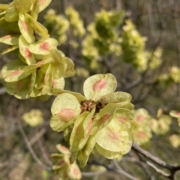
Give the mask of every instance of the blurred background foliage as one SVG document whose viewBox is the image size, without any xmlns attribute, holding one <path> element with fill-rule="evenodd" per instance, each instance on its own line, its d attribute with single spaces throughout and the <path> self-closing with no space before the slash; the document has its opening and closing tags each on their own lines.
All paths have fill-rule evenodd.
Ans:
<svg viewBox="0 0 180 180">
<path fill-rule="evenodd" d="M 53 0 L 48 9 L 41 13 L 39 20 L 42 23 L 48 28 L 50 35 L 58 40 L 59 44 L 58 48 L 64 52 L 66 56 L 71 58 L 75 62 L 76 74 L 74 77 L 66 79 L 66 89 L 82 93 L 82 85 L 85 79 L 89 76 L 98 73 L 110 73 L 114 74 L 118 82 L 117 90 L 121 91 L 125 91 L 131 94 L 133 98 L 133 103 L 138 114 L 139 108 L 147 115 L 156 120 L 161 117 L 156 113 L 160 108 L 163 116 L 169 116 L 171 110 L 180 111 L 180 4 L 180 0 L 172 0 L 168 1 L 160 0 L 128 0 L 124 1 L 120 0 L 89 0 L 85 1 L 79 0 L 74 1 L 70 0 Z M 40 101 L 36 99 L 18 100 L 14 97 L 7 94 L 0 80 L 0 167 L 1 171 L 0 175 L 0 179 L 27 180 L 56 180 L 59 176 L 54 176 L 53 172 L 45 170 L 35 162 L 29 154 L 20 131 L 19 120 L 31 145 L 38 158 L 45 164 L 51 165 L 50 154 L 56 152 L 55 146 L 59 143 L 67 145 L 63 138 L 62 133 L 53 132 L 49 126 L 49 122 L 51 115 L 50 110 L 54 96 L 45 102 Z M 176 119 L 172 117 L 164 133 L 159 133 L 157 124 L 154 131 L 150 132 L 146 124 L 140 127 L 143 131 L 147 133 L 149 138 L 145 143 L 139 143 L 144 148 L 170 164 L 178 164 L 180 161 L 180 143 L 179 128 Z M 131 151 L 130 153 L 121 159 L 118 163 L 121 168 L 138 179 L 153 179 L 162 180 L 166 179 L 150 168 L 143 166 L 135 152 Z M 104 180 L 117 179 L 126 180 L 127 178 L 122 175 L 107 171 L 101 175 L 90 177 L 82 177 L 82 179 L 100 179 Z M 1 55 L 0 68 L 6 63 L 15 58 L 14 54 L 11 53 L 5 56 Z M 100 171 L 105 169 L 98 166 L 93 166 L 89 163 L 87 167 L 82 170 L 86 172 L 93 171 Z M 36 116 L 34 114 L 38 114 L 39 120 L 34 126 L 30 123 L 28 117 Z M 110 161 L 98 156 L 98 161 L 105 165 L 109 165 Z M 139 125 L 135 121 L 133 129 L 138 129 Z M 97 158 L 91 155 L 90 162 L 91 162 Z M 7 3 L 7 0 L 1 0 L 0 3 Z M 180 179 L 180 172 L 175 176 Z M 0 34 L 3 35 L 2 29 L 0 29 Z M 37 109 L 33 114 L 32 109 Z M 4 46 L 0 44 L 0 50 Z"/>
</svg>

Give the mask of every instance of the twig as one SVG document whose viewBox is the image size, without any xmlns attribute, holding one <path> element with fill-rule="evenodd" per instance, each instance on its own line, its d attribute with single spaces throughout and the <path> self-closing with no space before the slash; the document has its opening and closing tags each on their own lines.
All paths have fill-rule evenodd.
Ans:
<svg viewBox="0 0 180 180">
<path fill-rule="evenodd" d="M 113 164 L 115 167 L 116 168 L 115 171 L 130 179 L 131 180 L 139 180 L 121 169 L 118 164 L 116 160 L 111 161 L 113 162 Z"/>
<path fill-rule="evenodd" d="M 120 168 L 119 166 L 114 168 L 112 165 L 107 166 L 98 162 L 94 161 L 90 162 L 87 163 L 89 164 L 93 164 L 105 167 L 107 171 L 112 171 L 122 175 L 128 178 L 130 179 L 128 180 L 138 180 L 138 179 L 129 174 Z"/>
<path fill-rule="evenodd" d="M 150 153 L 146 151 L 137 145 L 138 144 L 133 143 L 132 149 L 139 153 L 145 157 L 161 167 L 168 169 L 170 172 L 170 174 L 165 173 L 160 170 L 154 165 L 151 162 L 145 161 L 147 165 L 151 166 L 154 170 L 157 170 L 155 171 L 162 175 L 169 178 L 169 179 L 174 180 L 174 176 L 176 172 L 180 170 L 180 166 L 176 166 L 170 165 L 165 162 L 157 157 L 156 157 Z"/>
<path fill-rule="evenodd" d="M 21 134 L 28 149 L 34 160 L 41 166 L 47 170 L 51 170 L 52 168 L 47 166 L 41 162 L 34 152 L 29 141 L 28 140 L 24 131 L 19 120 L 17 121 L 19 122 L 17 122 L 19 130 Z"/>
</svg>

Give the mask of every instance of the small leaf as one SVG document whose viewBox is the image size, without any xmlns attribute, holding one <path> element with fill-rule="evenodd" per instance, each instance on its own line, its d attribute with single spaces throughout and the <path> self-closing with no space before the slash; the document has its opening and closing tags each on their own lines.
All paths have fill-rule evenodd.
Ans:
<svg viewBox="0 0 180 180">
<path fill-rule="evenodd" d="M 64 146 L 60 145 L 62 144 L 57 144 L 56 147 L 60 153 L 61 152 L 63 154 L 65 154 L 70 155 L 70 151 Z"/>
<path fill-rule="evenodd" d="M 71 133 L 70 140 L 70 150 L 71 152 L 75 152 L 79 150 L 79 145 L 81 141 L 84 137 L 84 133 L 83 124 L 84 119 L 88 116 L 89 112 L 86 111 L 82 113 L 76 120 L 74 124 L 73 129 Z"/>
<path fill-rule="evenodd" d="M 29 1 L 25 0 L 14 0 L 13 3 L 14 1 L 14 6 L 17 12 L 20 13 L 28 13 L 31 7 L 36 0 L 27 0 Z"/>
<path fill-rule="evenodd" d="M 122 108 L 118 108 L 116 112 L 115 113 L 114 119 L 112 120 L 116 120 L 124 125 L 124 127 L 128 128 L 129 130 L 131 126 L 131 120 L 133 119 L 134 115 L 130 110 Z"/>
<path fill-rule="evenodd" d="M 74 122 L 75 118 L 79 115 L 81 111 L 79 102 L 78 101 L 75 96 L 72 95 L 67 93 L 63 93 L 63 94 L 58 95 L 54 101 L 52 105 L 51 110 L 53 117 L 50 123 L 51 126 L 53 130 L 58 131 L 58 132 L 63 130 Z"/>
<path fill-rule="evenodd" d="M 53 79 L 52 82 L 52 87 L 53 91 L 56 90 L 60 90 L 64 89 L 65 83 L 64 78 L 61 78 L 57 79 Z"/>
<path fill-rule="evenodd" d="M 19 28 L 23 36 L 26 40 L 28 43 L 33 43 L 35 40 L 34 31 L 31 25 L 30 26 L 30 21 L 27 19 L 25 15 L 20 13 L 19 16 L 19 20 L 18 22 Z"/>
<path fill-rule="evenodd" d="M 122 154 L 118 152 L 115 152 L 107 150 L 103 148 L 97 144 L 96 143 L 95 147 L 98 153 L 102 156 L 103 156 L 108 159 L 112 159 L 121 158 L 122 156 Z"/>
<path fill-rule="evenodd" d="M 23 114 L 22 119 L 28 124 L 33 127 L 35 127 L 43 123 L 43 121 L 42 112 L 40 110 L 32 109 L 31 111 Z"/>
<path fill-rule="evenodd" d="M 98 138 L 98 134 L 94 134 L 96 135 L 91 135 L 88 140 L 86 144 L 82 150 L 78 152 L 78 160 L 80 164 L 80 167 L 84 167 L 86 164 L 90 155 L 93 150 L 94 147 L 96 143 L 96 139 Z"/>
<path fill-rule="evenodd" d="M 69 167 L 69 173 L 68 171 L 69 178 L 74 179 L 81 179 L 81 173 L 77 165 L 77 164 L 74 163 L 70 165 L 72 166 Z"/>
<path fill-rule="evenodd" d="M 111 103 L 118 103 L 127 102 L 131 102 L 132 98 L 133 97 L 129 94 L 125 92 L 116 92 L 109 94 L 105 95 L 99 99 L 100 102 L 104 104 Z"/>
<path fill-rule="evenodd" d="M 39 12 L 43 11 L 51 2 L 53 0 L 38 0 L 39 4 L 38 2 L 38 8 Z"/>
<path fill-rule="evenodd" d="M 97 144 L 103 148 L 109 151 L 118 152 L 121 154 L 125 154 L 129 152 L 131 148 L 132 144 L 132 141 L 131 136 L 128 130 L 120 123 L 116 121 L 111 121 L 108 125 L 99 132 L 99 135 L 97 139 Z"/>
<path fill-rule="evenodd" d="M 2 51 L 1 50 L 1 55 L 3 55 L 15 50 L 18 49 L 18 46 L 10 46 L 10 47 Z"/>
<path fill-rule="evenodd" d="M 74 65 L 73 61 L 66 57 L 63 58 L 63 59 L 67 65 L 67 67 L 64 75 L 62 76 L 66 77 L 70 77 L 75 75 Z"/>
<path fill-rule="evenodd" d="M 10 22 L 14 22 L 18 21 L 19 17 L 18 18 L 18 13 L 16 11 L 14 4 L 14 2 L 10 3 L 6 11 L 5 18 L 6 21 Z"/>
<path fill-rule="evenodd" d="M 41 37 L 45 38 L 49 38 L 50 35 L 48 34 L 48 30 L 41 24 L 33 18 L 28 14 L 25 14 L 26 18 L 28 19 L 32 26 L 35 32 Z"/>
<path fill-rule="evenodd" d="M 29 76 L 21 80 L 14 82 L 7 82 L 9 83 L 5 82 L 3 83 L 6 88 L 7 92 L 10 94 L 15 96 L 16 98 L 21 99 L 25 99 L 29 98 L 29 83 L 31 80 L 31 76 Z"/>
<path fill-rule="evenodd" d="M 87 79 L 86 80 L 84 84 L 83 89 L 85 96 L 87 99 L 91 99 L 96 101 L 97 100 L 101 97 L 107 94 L 113 93 L 116 88 L 117 84 L 115 77 L 111 74 L 97 74 L 92 76 Z"/>
<path fill-rule="evenodd" d="M 7 4 L 0 4 L 0 10 L 2 11 L 6 11 L 9 5 Z"/>
<path fill-rule="evenodd" d="M 27 42 L 23 36 L 20 36 L 19 41 L 19 49 L 22 56 L 24 57 L 25 61 L 28 65 L 35 64 L 36 62 L 36 60 L 34 56 L 29 50 L 29 43 L 27 43 Z"/>
<path fill-rule="evenodd" d="M 15 35 L 8 35 L 4 36 L 0 38 L 0 42 L 5 44 L 12 45 L 18 45 L 18 42 L 19 36 Z"/>
<path fill-rule="evenodd" d="M 67 67 L 67 63 L 64 60 L 64 58 L 61 52 L 62 51 L 60 51 L 56 49 L 52 49 L 51 51 L 51 55 L 53 59 L 52 66 L 52 73 L 53 79 L 58 79 L 62 77 L 64 77 Z"/>
<path fill-rule="evenodd" d="M 4 66 L 2 70 L 3 77 L 6 82 L 11 82 L 20 80 L 27 77 L 28 76 L 33 73 L 38 66 L 37 65 L 33 65 L 27 66 L 23 64 L 20 60 L 14 60 L 12 61 L 11 61 Z"/>
<path fill-rule="evenodd" d="M 50 39 L 43 40 L 30 45 L 29 48 L 29 49 L 33 54 L 42 55 L 46 55 L 50 54 L 51 49 L 52 49 L 56 48 L 58 44 L 57 40 L 56 40 L 52 38 L 48 38 Z"/>
<path fill-rule="evenodd" d="M 104 108 L 101 109 L 99 113 L 96 114 L 93 124 L 93 128 L 91 132 L 91 134 L 95 134 L 96 133 L 105 127 L 110 123 L 114 116 L 114 114 L 116 110 L 116 105 L 112 103 L 107 104 Z"/>
</svg>

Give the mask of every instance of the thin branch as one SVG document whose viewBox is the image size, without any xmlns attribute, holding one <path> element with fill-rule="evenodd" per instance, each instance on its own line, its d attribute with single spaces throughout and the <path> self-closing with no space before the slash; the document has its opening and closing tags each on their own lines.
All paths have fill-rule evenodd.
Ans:
<svg viewBox="0 0 180 180">
<path fill-rule="evenodd" d="M 26 135 L 19 120 L 18 119 L 17 125 L 18 123 L 18 127 L 20 132 L 27 147 L 34 160 L 41 166 L 47 170 L 51 170 L 52 168 L 47 166 L 41 162 L 37 156 L 34 152 L 29 141 L 28 140 Z"/>
<path fill-rule="evenodd" d="M 138 180 L 138 179 L 131 175 L 126 172 L 119 167 L 119 166 L 114 168 L 113 166 L 114 166 L 116 165 L 112 164 L 114 165 L 112 166 L 113 165 L 109 165 L 107 166 L 98 162 L 94 161 L 90 162 L 87 163 L 89 164 L 93 164 L 105 167 L 107 171 L 112 171 L 122 175 L 125 177 L 129 178 L 129 180 Z"/>
<path fill-rule="evenodd" d="M 113 162 L 113 164 L 115 167 L 116 168 L 115 171 L 130 179 L 133 180 L 138 180 L 138 179 L 129 174 L 120 168 L 116 160 L 111 161 Z"/>
<path fill-rule="evenodd" d="M 150 166 L 160 174 L 164 176 L 170 178 L 168 179 L 174 180 L 174 176 L 176 172 L 180 170 L 180 166 L 175 166 L 167 164 L 166 162 L 162 160 L 148 152 L 143 149 L 137 145 L 138 144 L 133 143 L 132 149 L 137 152 L 144 156 L 145 157 L 161 167 L 168 169 L 170 172 L 170 174 L 167 174 L 158 169 L 156 166 L 151 163 L 147 161 L 146 160 L 146 164 Z"/>
</svg>

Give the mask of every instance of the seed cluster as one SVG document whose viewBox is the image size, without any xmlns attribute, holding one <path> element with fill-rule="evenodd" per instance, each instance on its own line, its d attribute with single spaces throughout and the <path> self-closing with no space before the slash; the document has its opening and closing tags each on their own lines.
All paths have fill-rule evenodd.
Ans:
<svg viewBox="0 0 180 180">
<path fill-rule="evenodd" d="M 97 114 L 100 110 L 101 109 L 103 108 L 102 103 L 99 101 L 96 102 L 92 100 L 85 100 L 81 102 L 81 113 L 85 111 L 87 111 L 91 112 L 91 111 L 96 105 L 96 112 Z"/>
</svg>

